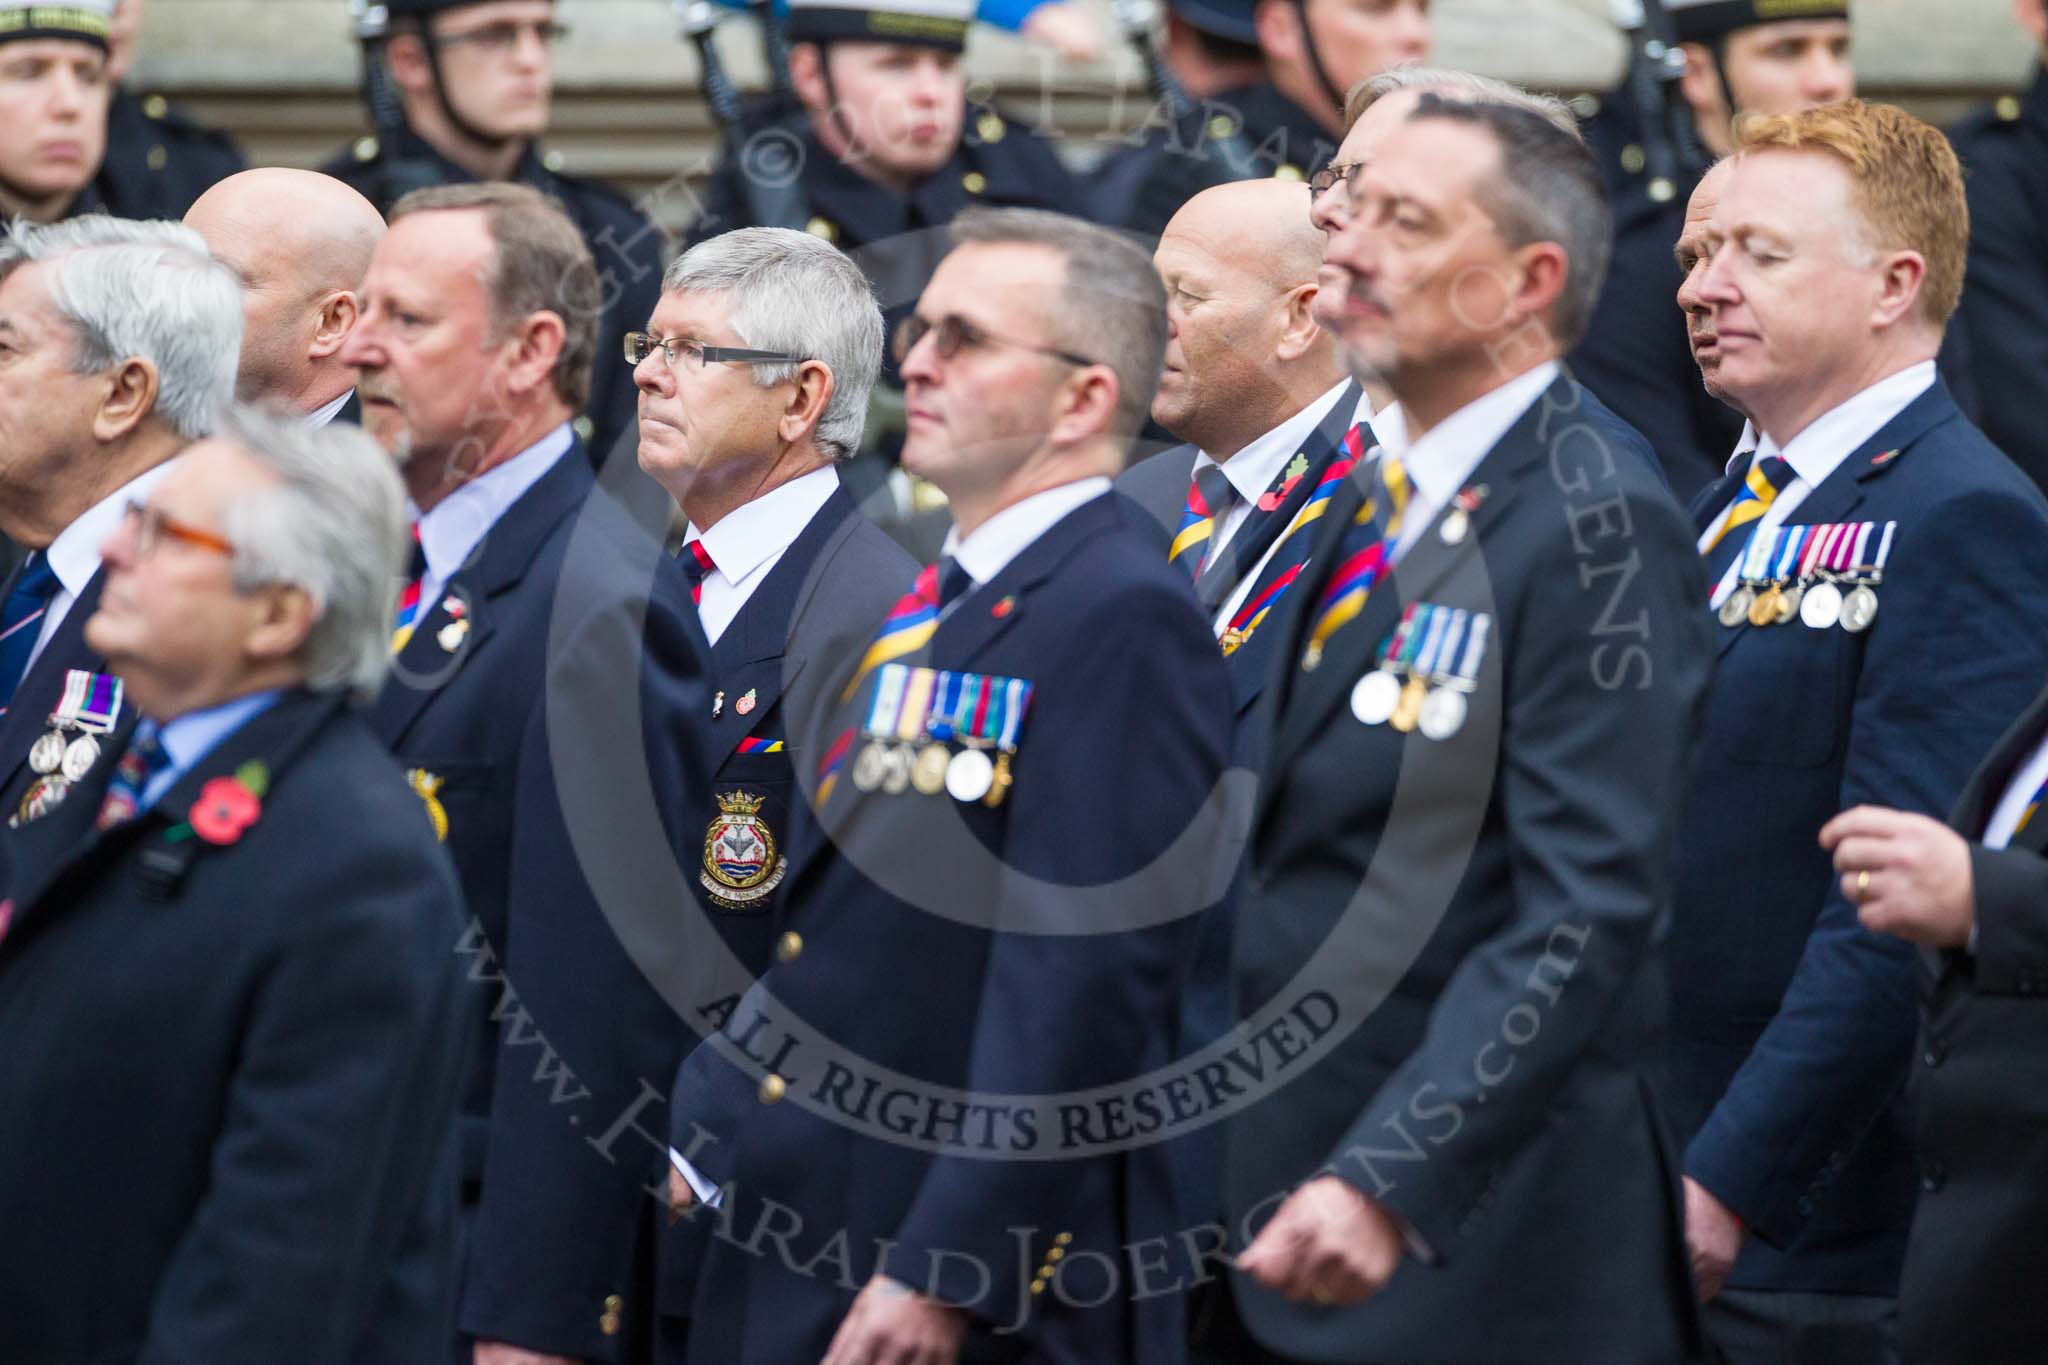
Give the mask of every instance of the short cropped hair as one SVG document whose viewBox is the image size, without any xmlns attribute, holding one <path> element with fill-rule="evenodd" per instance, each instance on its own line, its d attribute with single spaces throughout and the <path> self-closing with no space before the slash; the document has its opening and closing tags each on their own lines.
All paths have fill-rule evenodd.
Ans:
<svg viewBox="0 0 2048 1365">
<path fill-rule="evenodd" d="M 1961 167 L 1950 142 L 1939 130 L 1897 108 L 1853 99 L 1772 117 L 1752 117 L 1739 121 L 1737 155 L 1766 150 L 1825 151 L 1847 163 L 1853 181 L 1852 202 L 1860 217 L 1864 244 L 1877 251 L 1908 250 L 1920 253 L 1927 265 L 1919 301 L 1923 316 L 1937 327 L 1945 326 L 1960 300 L 1968 255 L 1969 215 Z"/>
<path fill-rule="evenodd" d="M 1483 129 L 1495 141 L 1500 167 L 1498 176 L 1483 177 L 1476 188 L 1477 201 L 1507 245 L 1514 249 L 1540 241 L 1559 244 L 1567 255 L 1567 276 L 1548 325 L 1560 350 L 1568 350 L 1583 337 L 1604 279 L 1611 250 L 1612 215 L 1597 163 L 1582 140 L 1525 108 L 1484 101 L 1467 101 L 1426 94 L 1408 121 L 1441 120 Z"/>
<path fill-rule="evenodd" d="M 823 363 L 833 376 L 835 386 L 816 427 L 815 441 L 835 459 L 845 459 L 858 448 L 866 421 L 869 396 L 881 370 L 884 326 L 881 310 L 869 281 L 848 257 L 813 234 L 782 228 L 752 226 L 709 238 L 686 252 L 669 267 L 663 279 L 664 291 L 718 293 L 730 300 L 730 324 L 745 346 L 795 355 Z M 755 383 L 766 388 L 795 377 L 795 363 L 752 366 Z"/>
<path fill-rule="evenodd" d="M 1580 123 L 1567 104 L 1556 97 L 1527 90 L 1508 82 L 1458 69 L 1406 64 L 1392 67 L 1353 85 L 1347 95 L 1342 118 L 1347 132 L 1371 106 L 1387 96 L 1405 90 L 1433 91 L 1446 98 L 1488 102 L 1524 109 L 1583 141 Z"/>
<path fill-rule="evenodd" d="M 499 335 L 535 312 L 552 312 L 563 321 L 565 339 L 553 373 L 553 390 L 570 409 L 581 410 L 588 400 L 603 310 L 603 292 L 593 256 L 571 217 L 557 201 L 526 185 L 492 182 L 429 187 L 408 193 L 396 202 L 387 218 L 390 225 L 420 213 L 477 209 L 484 213 L 496 254 L 485 287 L 491 303 L 493 328 Z"/>
<path fill-rule="evenodd" d="M 1119 232 L 1055 212 L 1021 208 L 972 208 L 955 217 L 950 232 L 953 243 L 1036 245 L 1059 251 L 1065 262 L 1065 282 L 1056 307 L 1050 310 L 1054 346 L 1096 360 L 1114 370 L 1120 393 L 1111 434 L 1128 442 L 1144 427 L 1162 370 L 1167 337 L 1165 289 L 1148 253 Z"/>
<path fill-rule="evenodd" d="M 398 589 L 410 550 L 404 488 L 391 457 L 352 423 L 331 423 L 315 430 L 302 417 L 235 405 L 223 413 L 217 437 L 252 457 L 277 480 L 238 496 L 224 514 L 226 533 L 235 548 L 233 579 L 240 592 L 275 583 L 300 587 L 315 603 L 316 618 L 300 655 L 310 689 L 347 692 L 359 706 L 375 699 L 390 664 L 391 625 Z"/>
<path fill-rule="evenodd" d="M 51 263 L 48 286 L 53 306 L 74 332 L 73 370 L 81 375 L 105 372 L 132 358 L 146 360 L 156 372 L 158 389 L 153 412 L 176 434 L 190 440 L 206 436 L 233 395 L 243 331 L 241 283 L 231 269 L 211 256 L 203 239 L 193 229 L 169 221 L 129 221 L 101 215 L 86 215 L 43 227 L 16 220 L 0 242 L 0 280 L 25 263 Z"/>
</svg>

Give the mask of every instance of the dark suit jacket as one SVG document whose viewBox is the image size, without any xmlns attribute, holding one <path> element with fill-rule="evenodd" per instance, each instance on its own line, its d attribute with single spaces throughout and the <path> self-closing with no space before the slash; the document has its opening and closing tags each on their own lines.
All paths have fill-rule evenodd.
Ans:
<svg viewBox="0 0 2048 1365">
<path fill-rule="evenodd" d="M 1032 1294 L 1027 1285 L 1065 1260 L 1119 1266 L 1127 1242 L 1172 1235 L 1173 1209 L 1157 1147 L 1109 1150 L 1060 1124 L 1056 1098 L 1137 1076 L 1170 1059 L 1179 985 L 1209 868 L 1177 845 L 1222 769 L 1228 724 L 1221 660 L 1196 609 L 1126 498 L 1093 498 L 1045 533 L 992 580 L 959 600 L 912 662 L 1033 682 L 1008 798 L 997 808 L 915 793 L 864 792 L 841 775 L 820 818 L 797 812 L 786 914 L 802 952 L 772 967 L 753 994 L 701 1012 L 787 1080 L 787 1100 L 760 1104 L 755 1080 L 704 1043 L 678 1072 L 671 1140 L 724 1190 L 692 1315 L 691 1360 L 775 1362 L 820 1358 L 886 1240 L 881 1266 L 897 1279 L 967 1307 L 996 1357 L 1140 1361 L 1179 1359 L 1183 1327 L 1178 1293 L 1133 1301 L 1126 1284 L 1089 1309 L 1101 1286 L 1084 1271 Z M 858 1101 L 859 1078 L 885 1072 L 903 1076 L 913 1110 L 925 1089 L 1015 1101 L 954 1128 L 937 1119 L 928 1147 L 901 1123 L 902 1100 Z M 797 1226 L 782 1255 L 756 1256 L 743 1245 L 762 1217 Z M 850 1265 L 801 1274 L 837 1232 Z M 1111 915 L 1173 915 L 1167 922 L 1114 930 Z M 801 1019 L 803 1039 L 784 1050 L 775 1033 Z M 750 1035 L 745 1021 L 760 1009 L 778 1028 Z M 1023 1322 L 1020 1334 L 990 1339 L 990 1326 Z M 1131 876 L 1171 849 L 1162 870 Z"/>
<path fill-rule="evenodd" d="M 2048 1320 L 2032 1272 L 2048 1261 L 2048 1077 L 2042 1035 L 2048 985 L 2048 822 L 2036 818 L 2002 851 L 1972 843 L 1972 875 L 1979 937 L 1974 953 L 1923 954 L 1923 1029 L 1910 1087 L 1922 1180 L 1901 1282 L 1900 1324 L 1902 1356 L 1911 1365 L 1943 1365 L 1955 1361 L 2018 1365 L 2039 1358 Z M 2041 694 L 1973 775 L 1951 817 L 1952 827 L 1975 842 L 2014 774 L 2048 733 L 2048 693 Z"/>
<path fill-rule="evenodd" d="M 1859 635 L 1800 626 L 1714 628 L 1719 657 L 1682 826 L 1673 961 L 1672 1100 L 1690 1174 L 1749 1224 L 1754 1234 L 1728 1282 L 1736 1287 L 1893 1294 L 1916 1189 L 1909 1113 L 1901 1092 L 1914 1032 L 1914 955 L 1909 945 L 1863 930 L 1816 835 L 1835 812 L 1864 802 L 1940 816 L 1952 806 L 1972 769 L 2048 675 L 2048 564 L 2030 548 L 2048 541 L 2048 504 L 1958 411 L 1939 382 L 1848 458 L 1790 514 L 1793 523 L 1898 522 L 1875 625 Z M 1730 476 L 1694 504 L 1701 529 L 1735 493 Z"/>
<path fill-rule="evenodd" d="M 756 796 L 778 860 L 787 843 L 794 751 L 742 754 L 735 750 L 747 736 L 785 738 L 782 690 L 812 662 L 803 647 L 785 657 L 785 649 L 815 626 L 845 653 L 864 644 L 917 568 L 839 492 L 829 499 L 751 596 L 709 657 L 710 676 L 689 691 L 686 704 L 642 713 L 649 744 L 690 746 L 688 756 L 655 760 L 689 771 L 663 798 L 666 862 L 653 877 L 623 884 L 669 932 L 651 954 L 619 916 L 587 893 L 567 895 L 547 866 L 562 857 L 600 857 L 587 839 L 569 848 L 521 829 L 511 902 L 507 967 L 525 1018 L 574 1081 L 566 1090 L 536 1081 L 536 1047 L 505 1045 L 493 1097 L 488 1170 L 466 1296 L 463 1328 L 476 1335 L 593 1361 L 618 1358 L 628 1321 L 643 1326 L 653 1311 L 645 1293 L 657 1207 L 642 1196 L 664 1180 L 666 1123 L 658 1108 L 636 1109 L 646 1086 L 661 1100 L 691 1035 L 667 997 L 680 988 L 659 975 L 662 963 L 714 953 L 720 933 L 751 975 L 769 965 L 780 889 L 730 910 L 712 903 L 702 884 L 715 797 Z M 703 912 L 681 911 L 669 895 L 677 869 L 704 902 Z M 552 761 L 521 781 L 540 796 L 557 786 Z M 629 822 L 584 808 L 591 835 Z M 635 1124 L 595 1150 L 587 1142 L 630 1114 Z M 725 697 L 714 719 L 711 698 Z"/>
<path fill-rule="evenodd" d="M 1225 1188 L 1233 1233 L 1248 1239 L 1293 1186 L 1329 1168 L 1404 1221 L 1428 1244 L 1436 1263 L 1406 1259 L 1380 1294 L 1350 1310 L 1295 1306 L 1233 1276 L 1241 1317 L 1262 1343 L 1295 1359 L 1349 1362 L 1628 1362 L 1681 1359 L 1696 1328 L 1679 1218 L 1675 1165 L 1648 1082 L 1664 1010 L 1662 956 L 1677 786 L 1708 666 L 1701 577 L 1686 521 L 1646 462 L 1608 442 L 1582 388 L 1562 375 L 1479 463 L 1466 486 L 1488 490 L 1458 545 L 1426 528 L 1310 672 L 1301 667 L 1311 617 L 1364 492 L 1350 479 L 1323 520 L 1309 579 L 1296 586 L 1259 713 L 1268 752 L 1237 902 L 1239 1003 L 1254 1032 L 1216 1065 L 1231 1114 Z M 1356 720 L 1348 698 L 1412 601 L 1489 613 L 1492 635 L 1462 729 L 1441 742 Z"/>
<path fill-rule="evenodd" d="M 444 1351 L 453 1246 L 452 1118 L 468 1020 L 451 943 L 460 928 L 460 890 L 420 806 L 387 754 L 337 699 L 292 692 L 229 737 L 147 814 L 106 834 L 93 830 L 94 808 L 77 800 L 3 837 L 13 853 L 12 926 L 0 942 L 0 1026 L 9 1042 L 0 1075 L 0 1204 L 1 1356 L 13 1365 L 180 1361 L 420 1362 Z M 206 782 L 255 759 L 270 770 L 259 817 L 234 844 L 173 837 Z M 398 1284 L 389 1271 L 404 1245 L 419 1278 Z"/>
<path fill-rule="evenodd" d="M 84 641 L 84 626 L 96 610 L 104 580 L 104 568 L 94 573 L 20 683 L 0 723 L 0 825 L 19 814 L 24 799 L 37 777 L 28 764 L 29 751 L 37 739 L 50 729 L 49 717 L 61 702 L 70 670 L 105 671 L 106 661 Z M 126 747 L 139 716 L 134 707 L 124 700 L 111 733 L 100 738 L 101 756 L 90 773 L 65 793 L 65 804 L 75 801 L 96 811 L 115 763 Z M 12 576 L 1 593 L 12 589 Z"/>
</svg>

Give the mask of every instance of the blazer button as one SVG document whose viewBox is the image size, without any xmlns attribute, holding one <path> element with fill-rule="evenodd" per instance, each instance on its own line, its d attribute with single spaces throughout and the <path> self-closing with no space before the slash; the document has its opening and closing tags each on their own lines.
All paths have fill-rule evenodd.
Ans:
<svg viewBox="0 0 2048 1365">
<path fill-rule="evenodd" d="M 764 1105 L 773 1105 L 782 1099 L 786 1093 L 786 1082 L 779 1075 L 771 1073 L 762 1080 L 757 1093 L 759 1102 Z"/>
<path fill-rule="evenodd" d="M 801 955 L 804 946 L 802 936 L 792 931 L 782 935 L 777 944 L 776 953 L 779 960 L 785 963 L 792 962 Z"/>
<path fill-rule="evenodd" d="M 1924 1052 L 1922 1058 L 1924 1065 L 1930 1068 L 1939 1068 L 1945 1060 L 1946 1054 L 1946 1049 L 1942 1044 L 1930 1042 Z"/>
<path fill-rule="evenodd" d="M 615 1336 L 620 1332 L 623 1301 L 619 1295 L 614 1294 L 606 1297 L 604 1301 L 604 1310 L 600 1322 L 601 1331 L 607 1336 Z"/>
<path fill-rule="evenodd" d="M 1922 1184 L 1923 1191 L 1931 1193 L 1941 1190 L 1945 1182 L 1946 1171 L 1945 1164 L 1937 1158 L 1929 1158 L 1924 1162 Z"/>
</svg>

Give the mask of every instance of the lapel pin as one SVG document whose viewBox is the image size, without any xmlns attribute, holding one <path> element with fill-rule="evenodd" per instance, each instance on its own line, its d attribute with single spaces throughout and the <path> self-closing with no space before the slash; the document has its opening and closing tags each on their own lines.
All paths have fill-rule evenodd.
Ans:
<svg viewBox="0 0 2048 1365">
<path fill-rule="evenodd" d="M 735 704 L 735 710 L 738 715 L 745 716 L 751 713 L 757 705 L 757 689 L 749 689 Z"/>
<path fill-rule="evenodd" d="M 1486 485 L 1476 485 L 1462 490 L 1453 498 L 1453 505 L 1440 526 L 1439 536 L 1446 545 L 1455 546 L 1463 542 L 1470 533 L 1470 518 L 1484 502 L 1489 490 Z"/>
<path fill-rule="evenodd" d="M 715 693 L 711 716 L 716 719 L 722 715 L 725 694 L 722 689 Z"/>
<path fill-rule="evenodd" d="M 991 615 L 998 620 L 1005 619 L 1013 613 L 1016 607 L 1016 599 L 1012 596 L 1005 596 L 991 606 Z"/>
<path fill-rule="evenodd" d="M 1872 467 L 1881 468 L 1889 464 L 1897 458 L 1901 452 L 1899 447 L 1879 453 L 1871 461 Z"/>
<path fill-rule="evenodd" d="M 458 618 L 443 626 L 437 634 L 437 642 L 444 652 L 453 653 L 461 648 L 469 631 L 469 624 L 466 619 Z"/>
</svg>

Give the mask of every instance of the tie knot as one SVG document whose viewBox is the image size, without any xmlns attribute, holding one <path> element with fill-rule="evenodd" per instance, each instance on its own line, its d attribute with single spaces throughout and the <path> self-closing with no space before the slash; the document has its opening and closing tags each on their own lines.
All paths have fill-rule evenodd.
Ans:
<svg viewBox="0 0 2048 1365">
<path fill-rule="evenodd" d="M 138 789 L 168 766 L 169 757 L 162 744 L 160 728 L 153 722 L 146 720 L 138 724 L 122 762 L 117 766 L 125 773 L 130 774 Z"/>
<path fill-rule="evenodd" d="M 1213 464 L 1196 471 L 1190 501 L 1199 504 L 1195 508 L 1201 515 L 1212 519 L 1222 517 L 1236 500 L 1233 486 L 1221 467 Z"/>
<path fill-rule="evenodd" d="M 689 541 L 679 559 L 684 575 L 693 586 L 701 584 L 707 575 L 716 569 L 716 565 L 701 539 Z"/>
<path fill-rule="evenodd" d="M 955 557 L 949 555 L 941 558 L 937 566 L 937 581 L 938 605 L 941 611 L 974 587 L 974 579 Z"/>
<path fill-rule="evenodd" d="M 1753 467 L 1769 487 L 1774 495 L 1785 490 L 1797 475 L 1789 462 L 1779 455 L 1770 455 L 1757 459 Z"/>
<path fill-rule="evenodd" d="M 59 582 L 57 575 L 46 554 L 40 551 L 32 551 L 24 561 L 20 572 L 10 593 L 10 598 L 46 603 L 54 594 Z"/>
</svg>

